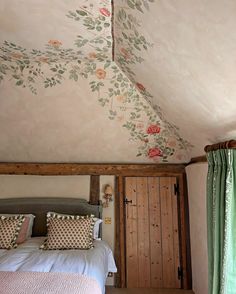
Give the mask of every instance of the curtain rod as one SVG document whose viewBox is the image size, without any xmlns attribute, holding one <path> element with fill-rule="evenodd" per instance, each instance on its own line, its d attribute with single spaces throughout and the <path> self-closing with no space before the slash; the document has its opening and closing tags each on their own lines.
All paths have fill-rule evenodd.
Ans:
<svg viewBox="0 0 236 294">
<path fill-rule="evenodd" d="M 214 151 L 220 149 L 236 149 L 236 140 L 230 140 L 228 141 L 222 142 L 211 145 L 209 145 L 205 146 L 204 151 L 207 152 Z"/>
</svg>

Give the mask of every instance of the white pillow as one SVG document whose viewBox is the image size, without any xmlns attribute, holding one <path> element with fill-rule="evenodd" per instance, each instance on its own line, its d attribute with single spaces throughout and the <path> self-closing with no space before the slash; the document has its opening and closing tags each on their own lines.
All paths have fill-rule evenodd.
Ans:
<svg viewBox="0 0 236 294">
<path fill-rule="evenodd" d="M 35 216 L 32 214 L 22 214 L 20 215 L 24 215 L 24 216 L 29 218 L 30 219 L 28 228 L 26 236 L 27 240 L 29 238 L 31 238 L 32 234 L 32 230 Z M 20 214 L 0 214 L 0 216 L 4 216 L 9 217 L 13 216 L 17 216 Z"/>
<path fill-rule="evenodd" d="M 101 240 L 101 238 L 99 238 L 99 235 L 100 225 L 103 221 L 104 220 L 95 217 L 94 219 L 95 221 L 93 234 L 93 238 L 96 240 Z"/>
</svg>

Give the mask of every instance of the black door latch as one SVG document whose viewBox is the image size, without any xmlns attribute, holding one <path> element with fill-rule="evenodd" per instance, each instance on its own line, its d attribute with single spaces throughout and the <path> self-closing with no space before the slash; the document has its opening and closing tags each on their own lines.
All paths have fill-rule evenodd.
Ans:
<svg viewBox="0 0 236 294">
<path fill-rule="evenodd" d="M 128 200 L 127 197 L 124 201 L 125 204 L 132 203 L 132 200 Z"/>
</svg>

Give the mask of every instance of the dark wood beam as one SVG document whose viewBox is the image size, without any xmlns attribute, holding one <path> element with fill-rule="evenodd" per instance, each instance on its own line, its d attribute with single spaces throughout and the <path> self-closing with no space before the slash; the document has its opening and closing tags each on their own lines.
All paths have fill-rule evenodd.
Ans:
<svg viewBox="0 0 236 294">
<path fill-rule="evenodd" d="M 186 165 L 188 165 L 198 163 L 207 162 L 207 160 L 206 155 L 204 155 L 200 156 L 191 158 L 190 162 Z"/>
<path fill-rule="evenodd" d="M 89 199 L 90 204 L 96 205 L 99 204 L 100 192 L 100 176 L 98 175 L 91 175 L 90 178 L 90 201 Z"/>
<path fill-rule="evenodd" d="M 119 288 L 123 288 L 126 287 L 126 272 L 125 249 L 125 243 L 126 245 L 125 236 L 125 218 L 124 197 L 125 197 L 124 192 L 124 177 L 120 176 L 116 177 L 116 187 L 115 192 L 116 190 L 115 199 L 115 216 L 116 222 L 115 245 L 115 258 L 118 270 L 117 274 L 116 275 L 115 286 Z"/>
<path fill-rule="evenodd" d="M 115 22 L 114 17 L 115 19 L 114 14 L 114 0 L 111 0 L 112 13 L 111 20 L 111 26 L 112 42 L 112 61 L 114 61 L 115 57 L 115 44 L 114 29 L 114 25 L 115 27 L 114 22 Z"/>
<path fill-rule="evenodd" d="M 111 164 L 93 164 L 71 163 L 0 163 L 0 174 L 27 175 L 90 175 L 112 175 L 135 176 L 152 176 L 150 175 L 167 176 L 179 174 L 184 172 L 185 164 Z"/>
</svg>

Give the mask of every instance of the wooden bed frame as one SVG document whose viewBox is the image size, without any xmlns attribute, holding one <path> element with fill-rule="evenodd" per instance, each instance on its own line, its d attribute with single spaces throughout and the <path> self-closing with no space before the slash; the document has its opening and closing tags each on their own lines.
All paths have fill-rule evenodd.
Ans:
<svg viewBox="0 0 236 294">
<path fill-rule="evenodd" d="M 98 218 L 102 218 L 102 205 L 92 205 L 88 203 L 85 199 L 67 198 L 47 198 L 41 197 L 39 198 L 16 198 L 0 199 L 0 214 L 32 214 L 36 216 L 34 222 L 33 231 L 32 236 L 46 236 L 46 214 L 50 211 L 67 214 L 84 215 L 88 215 L 92 214 Z"/>
</svg>

